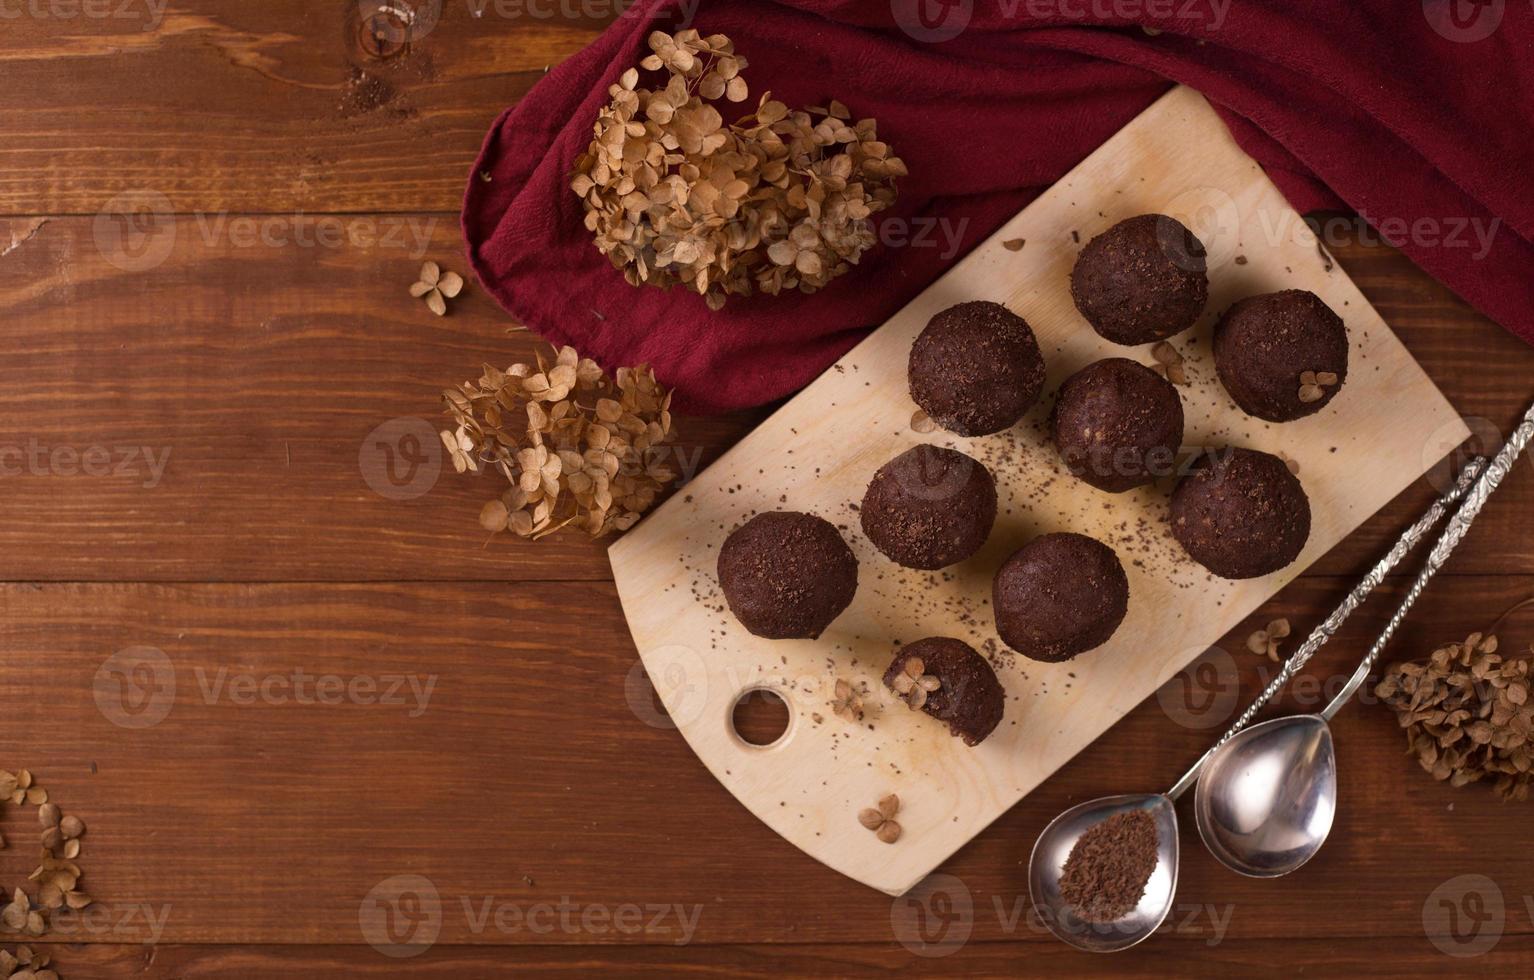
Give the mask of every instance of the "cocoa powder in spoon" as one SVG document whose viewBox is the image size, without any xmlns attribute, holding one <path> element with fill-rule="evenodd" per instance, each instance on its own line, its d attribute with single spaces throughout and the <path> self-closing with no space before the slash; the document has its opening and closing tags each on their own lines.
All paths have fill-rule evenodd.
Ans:
<svg viewBox="0 0 1534 980">
<path fill-rule="evenodd" d="M 1061 897 L 1083 921 L 1107 924 L 1121 919 L 1137 906 L 1158 861 L 1157 830 L 1153 817 L 1146 811 L 1137 809 L 1118 813 L 1089 828 L 1078 840 L 1066 860 L 1060 881 Z"/>
</svg>

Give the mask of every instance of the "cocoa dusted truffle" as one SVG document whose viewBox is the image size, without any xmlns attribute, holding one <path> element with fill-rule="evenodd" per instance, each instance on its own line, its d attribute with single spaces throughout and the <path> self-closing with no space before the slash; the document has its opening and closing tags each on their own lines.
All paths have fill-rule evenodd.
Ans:
<svg viewBox="0 0 1534 980">
<path fill-rule="evenodd" d="M 832 524 L 817 516 L 796 512 L 768 512 L 755 516 L 729 535 L 719 553 L 717 569 L 720 585 L 732 613 L 753 634 L 770 639 L 817 638 L 852 601 L 857 587 L 858 567 L 853 553 Z"/>
<path fill-rule="evenodd" d="M 1310 502 L 1301 484 L 1281 458 L 1267 453 L 1245 449 L 1224 449 L 1198 461 L 1190 475 L 1183 479 L 1171 497 L 1171 531 L 1191 557 L 1216 575 L 1229 579 L 1249 579 L 1279 571 L 1297 558 L 1308 540 L 1311 523 Z"/>
<path fill-rule="evenodd" d="M 1270 422 L 1288 422 L 1312 415 L 1328 405 L 1347 377 L 1349 346 L 1346 328 L 1341 318 L 1315 294 L 1304 290 L 1287 290 L 1241 299 L 1227 310 L 1217 326 L 1213 342 L 1217 372 L 1228 393 L 1244 412 Z"/>
<path fill-rule="evenodd" d="M 1100 490 L 1117 493 L 1141 486 L 1172 472 L 1184 432 L 1184 414 L 1179 394 L 1172 383 L 1144 365 L 1125 358 L 1110 358 L 1090 364 L 1062 383 L 1051 418 L 1052 438 L 1068 471 Z"/>
<path fill-rule="evenodd" d="M 860 513 L 864 533 L 879 550 L 895 562 L 911 569 L 936 570 L 966 559 L 982 547 L 990 533 L 997 511 L 997 495 L 993 477 L 984 465 L 962 452 L 923 444 L 900 454 L 877 471 L 863 498 Z"/>
<path fill-rule="evenodd" d="M 1075 533 L 1051 533 L 1035 539 L 1013 554 L 1001 567 L 994 580 L 993 602 L 999 636 L 1009 647 L 1021 655 L 1043 662 L 1061 662 L 1105 643 L 1112 637 L 1126 615 L 1129 595 L 1128 579 L 1115 550 L 1095 539 Z"/>
<path fill-rule="evenodd" d="M 981 436 L 1001 431 L 1014 425 L 1037 401 L 1045 379 L 1045 364 L 1030 324 L 1000 304 L 974 300 L 953 306 L 935 315 L 913 344 L 909 360 L 909 388 L 912 399 L 937 424 L 962 436 Z"/>
<path fill-rule="evenodd" d="M 1139 345 L 1165 339 L 1192 326 L 1205 307 L 1208 297 L 1205 248 L 1198 238 L 1175 218 L 1159 214 L 1144 214 L 1121 221 L 1092 239 L 1079 255 L 1071 276 L 1071 292 L 1078 311 L 1103 338 L 1121 345 Z"/>
<path fill-rule="evenodd" d="M 932 717 L 948 724 L 951 734 L 972 746 L 979 744 L 997 727 L 1003 715 L 1005 699 L 1004 691 L 989 662 L 965 642 L 950 637 L 930 637 L 911 643 L 897 652 L 883 678 L 884 684 L 914 708 L 919 708 Z"/>
</svg>

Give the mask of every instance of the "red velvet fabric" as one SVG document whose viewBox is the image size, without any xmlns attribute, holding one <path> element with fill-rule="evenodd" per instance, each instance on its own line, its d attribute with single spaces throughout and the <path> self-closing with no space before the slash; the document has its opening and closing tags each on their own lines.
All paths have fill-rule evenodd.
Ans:
<svg viewBox="0 0 1534 980">
<path fill-rule="evenodd" d="M 518 319 L 556 344 L 571 344 L 608 367 L 649 361 L 692 411 L 728 410 L 772 401 L 799 389 L 1177 81 L 1196 87 L 1216 105 L 1234 135 L 1301 211 L 1346 205 L 1473 305 L 1529 342 L 1534 334 L 1534 2 L 1527 0 L 817 0 L 640 0 L 590 46 L 560 65 L 493 124 L 469 182 L 462 219 L 471 264 L 486 289 Z M 843 100 L 857 117 L 871 116 L 909 169 L 894 210 L 875 217 L 882 241 L 852 271 L 814 295 L 734 297 L 714 313 L 694 293 L 630 287 L 592 244 L 568 178 L 612 80 L 643 56 L 648 32 L 689 27 L 728 34 L 747 60 L 752 103 L 766 89 L 793 107 Z"/>
</svg>

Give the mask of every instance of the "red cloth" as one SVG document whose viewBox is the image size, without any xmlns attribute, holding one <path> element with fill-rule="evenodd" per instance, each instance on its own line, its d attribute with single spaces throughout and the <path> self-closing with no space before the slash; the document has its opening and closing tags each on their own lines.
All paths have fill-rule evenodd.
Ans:
<svg viewBox="0 0 1534 980">
<path fill-rule="evenodd" d="M 1523 339 L 1534 341 L 1534 13 L 1524 0 L 640 0 L 593 44 L 553 70 L 489 132 L 469 185 L 462 220 L 472 266 L 490 293 L 524 324 L 557 344 L 571 344 L 609 368 L 645 361 L 694 411 L 733 409 L 777 400 L 807 383 L 1168 88 L 1169 79 L 1201 90 L 1301 212 L 1345 203 L 1371 222 L 1426 270 Z M 646 53 L 647 33 L 691 26 L 729 35 L 748 62 L 751 103 L 766 89 L 793 107 L 840 99 L 886 139 L 911 170 L 886 226 L 885 242 L 815 295 L 732 297 L 719 313 L 694 293 L 633 287 L 596 251 L 568 182 L 609 84 Z M 935 243 L 898 247 L 888 241 L 887 228 L 934 231 Z M 927 25 L 967 26 L 952 39 L 923 41 Z"/>
</svg>

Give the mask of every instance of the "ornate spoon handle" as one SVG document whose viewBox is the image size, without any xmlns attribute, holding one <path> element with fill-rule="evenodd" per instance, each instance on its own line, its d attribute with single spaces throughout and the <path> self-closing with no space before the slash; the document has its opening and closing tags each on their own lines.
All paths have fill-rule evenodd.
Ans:
<svg viewBox="0 0 1534 980">
<path fill-rule="evenodd" d="M 1419 520 L 1406 530 L 1394 546 L 1353 589 L 1336 609 L 1288 659 L 1281 670 L 1235 722 L 1178 781 L 1167 794 L 1175 801 L 1193 785 L 1203 764 L 1214 751 L 1246 727 L 1255 715 L 1336 632 L 1345 621 L 1443 517 L 1451 506 L 1468 492 L 1486 466 L 1485 458 L 1478 457 L 1471 460 L 1459 476 L 1454 487 L 1430 507 Z"/>
<path fill-rule="evenodd" d="M 1366 680 L 1377 658 L 1387 645 L 1431 580 L 1447 561 L 1453 551 L 1463 539 L 1489 497 L 1500 485 L 1534 437 L 1534 407 L 1531 407 L 1520 425 L 1467 495 L 1459 510 L 1451 520 L 1426 560 L 1424 567 L 1404 598 L 1400 606 L 1347 683 L 1330 703 L 1319 714 L 1329 721 Z"/>
</svg>

